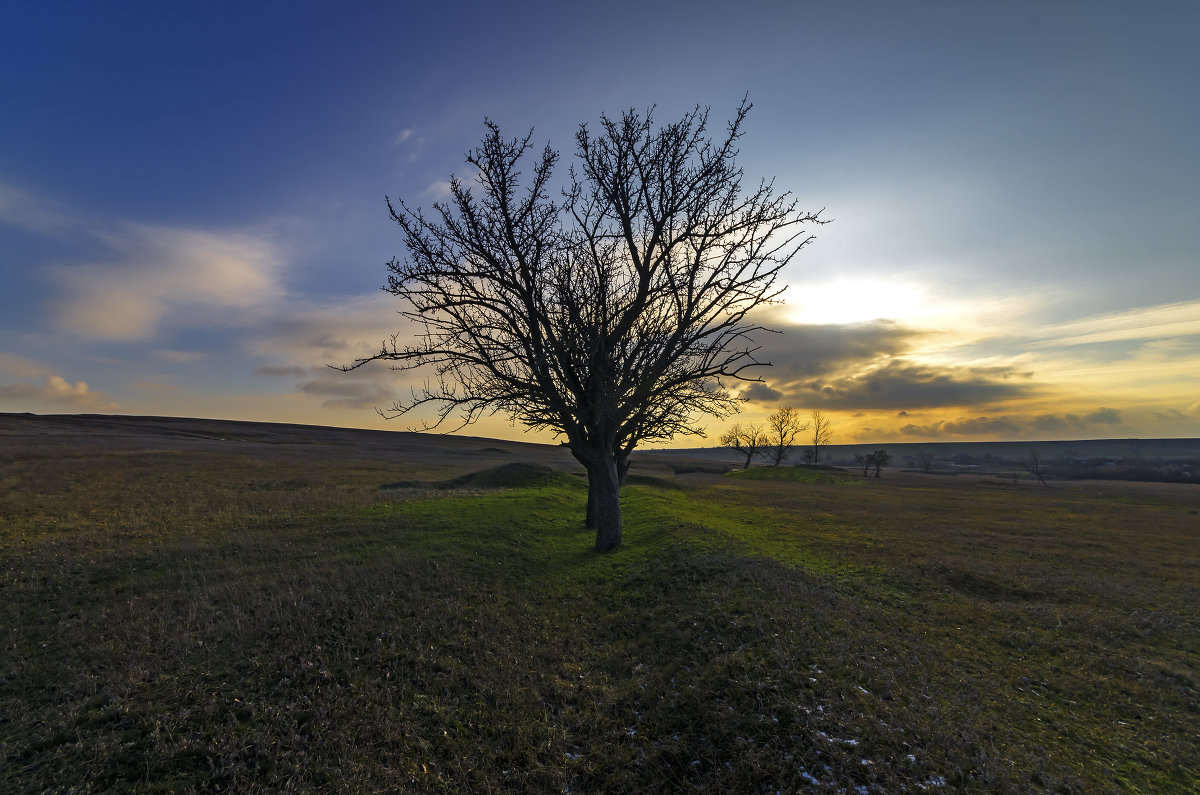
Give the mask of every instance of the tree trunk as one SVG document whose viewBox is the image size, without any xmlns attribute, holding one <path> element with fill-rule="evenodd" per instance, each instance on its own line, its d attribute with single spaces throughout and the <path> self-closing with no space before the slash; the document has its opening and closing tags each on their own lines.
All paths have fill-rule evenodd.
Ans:
<svg viewBox="0 0 1200 795">
<path fill-rule="evenodd" d="M 597 552 L 606 552 L 617 548 L 621 542 L 622 521 L 621 516 L 619 475 L 616 456 L 610 451 L 604 451 L 597 455 L 599 460 L 589 468 L 589 503 L 591 507 L 597 533 L 595 547 Z"/>
<path fill-rule="evenodd" d="M 596 527 L 596 506 L 598 501 L 597 492 L 597 478 L 593 476 L 591 467 L 588 467 L 588 493 L 585 520 L 585 528 L 591 529 Z"/>
<path fill-rule="evenodd" d="M 619 488 L 625 485 L 630 465 L 629 462 L 630 453 L 627 451 L 617 451 L 616 456 L 616 461 L 618 484 Z"/>
</svg>

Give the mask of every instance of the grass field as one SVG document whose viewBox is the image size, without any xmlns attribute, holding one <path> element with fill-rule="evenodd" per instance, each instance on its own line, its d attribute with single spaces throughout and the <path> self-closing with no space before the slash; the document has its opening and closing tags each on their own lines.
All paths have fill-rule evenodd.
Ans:
<svg viewBox="0 0 1200 795">
<path fill-rule="evenodd" d="M 493 441 L 194 421 L 64 422 L 4 415 L 0 425 L 0 791 L 797 792 L 1192 792 L 1200 776 L 1200 486 L 1090 483 L 1048 488 L 996 479 L 885 474 L 882 480 L 818 473 L 821 477 L 674 475 L 659 459 L 636 466 L 624 493 L 625 545 L 614 554 L 596 555 L 581 519 L 587 489 L 561 450 Z"/>
</svg>

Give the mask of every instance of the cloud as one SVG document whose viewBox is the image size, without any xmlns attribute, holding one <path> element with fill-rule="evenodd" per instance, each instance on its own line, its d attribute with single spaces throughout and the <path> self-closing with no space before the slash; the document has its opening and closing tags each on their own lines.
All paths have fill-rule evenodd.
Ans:
<svg viewBox="0 0 1200 795">
<path fill-rule="evenodd" d="M 1084 416 L 1088 422 L 1092 423 L 1108 425 L 1117 425 L 1122 423 L 1121 411 L 1117 409 L 1107 408 L 1103 407 Z"/>
<path fill-rule="evenodd" d="M 53 234 L 68 230 L 76 225 L 76 221 L 63 211 L 57 204 L 34 196 L 11 185 L 0 183 L 0 221 L 43 234 Z"/>
<path fill-rule="evenodd" d="M 166 322 L 179 325 L 239 324 L 250 309 L 261 306 L 282 293 L 278 278 L 283 263 L 276 246 L 262 238 L 240 233 L 223 233 L 140 225 L 123 225 L 116 230 L 99 235 L 117 255 L 114 261 L 60 268 L 55 274 L 64 294 L 52 306 L 61 327 L 92 339 L 137 340 L 153 337 Z"/>
<path fill-rule="evenodd" d="M 973 418 L 963 418 L 953 421 L 941 421 L 928 425 L 907 424 L 900 429 L 902 435 L 933 438 L 948 436 L 1010 436 L 1019 434 L 1022 429 L 1019 425 L 1006 418 L 992 418 L 982 416 Z"/>
<path fill-rule="evenodd" d="M 410 128 L 403 128 L 396 136 L 394 142 L 397 145 L 403 144 L 415 136 L 415 131 Z"/>
<path fill-rule="evenodd" d="M 1085 427 L 1081 418 L 1077 414 L 1068 413 L 1063 415 L 1049 414 L 1035 416 L 1031 422 L 1031 427 L 1040 432 L 1050 434 L 1059 434 L 1079 431 Z"/>
<path fill-rule="evenodd" d="M 41 378 L 55 374 L 52 369 L 27 358 L 0 352 L 0 372 L 23 378 Z"/>
<path fill-rule="evenodd" d="M 324 375 L 298 385 L 297 390 L 303 393 L 324 398 L 322 406 L 328 408 L 367 408 L 391 406 L 396 400 L 391 390 L 371 379 L 355 378 L 346 373 L 331 371 L 329 375 Z"/>
<path fill-rule="evenodd" d="M 0 385 L 0 398 L 21 401 L 26 404 L 35 403 L 45 403 L 70 407 L 81 410 L 102 411 L 112 411 L 120 408 L 119 404 L 110 400 L 102 393 L 92 391 L 85 382 L 79 381 L 73 384 L 58 375 L 50 375 L 45 378 L 41 386 L 25 383 Z"/>
<path fill-rule="evenodd" d="M 900 428 L 901 435 L 929 438 L 961 437 L 1014 438 L 1063 438 L 1078 437 L 1082 434 L 1104 434 L 1111 426 L 1124 424 L 1121 409 L 1102 408 L 1085 414 L 1072 413 L 1028 415 L 1017 413 L 1007 413 L 1001 416 L 977 416 L 948 420 L 944 419 L 926 424 L 908 424 Z M 1160 415 L 1159 420 L 1168 418 Z"/>
<path fill-rule="evenodd" d="M 792 383 L 782 387 L 789 397 L 799 402 L 815 402 L 825 407 L 841 409 L 876 409 L 903 410 L 952 406 L 983 405 L 1036 394 L 1037 387 L 1029 381 L 1029 374 L 1017 372 L 1011 368 L 999 366 L 986 367 L 933 365 L 902 359 L 890 359 L 879 364 L 844 373 Z"/>
<path fill-rule="evenodd" d="M 740 392 L 740 396 L 752 402 L 777 402 L 783 397 L 782 393 L 770 387 L 766 383 L 754 382 Z"/>
<path fill-rule="evenodd" d="M 909 352 L 923 336 L 923 332 L 886 320 L 847 324 L 797 324 L 784 322 L 776 310 L 762 314 L 757 320 L 768 327 L 780 329 L 780 334 L 762 334 L 758 340 L 762 347 L 758 358 L 771 362 L 773 367 L 765 371 L 773 380 L 788 380 L 806 376 L 815 376 L 903 354 Z"/>
<path fill-rule="evenodd" d="M 402 304 L 394 297 L 380 292 L 364 296 L 337 297 L 318 301 L 297 299 L 256 317 L 254 327 L 245 336 L 245 345 L 248 351 L 267 360 L 264 367 L 322 367 L 327 364 L 342 365 L 377 353 L 392 334 L 400 333 L 402 339 L 417 333 L 417 326 L 396 315 Z"/>
<path fill-rule="evenodd" d="M 154 357 L 161 360 L 173 363 L 189 363 L 202 360 L 209 357 L 208 352 L 196 351 L 182 351 L 165 349 L 153 352 Z"/>
<path fill-rule="evenodd" d="M 1035 338 L 1027 344 L 1034 349 L 1121 341 L 1170 339 L 1200 334 L 1200 299 L 1131 309 L 1119 312 L 1093 316 L 1068 323 L 1044 327 L 1028 335 Z"/>
<path fill-rule="evenodd" d="M 260 365 L 254 369 L 254 374 L 272 377 L 279 377 L 288 376 L 303 377 L 309 374 L 308 368 L 293 366 L 284 366 Z"/>
</svg>

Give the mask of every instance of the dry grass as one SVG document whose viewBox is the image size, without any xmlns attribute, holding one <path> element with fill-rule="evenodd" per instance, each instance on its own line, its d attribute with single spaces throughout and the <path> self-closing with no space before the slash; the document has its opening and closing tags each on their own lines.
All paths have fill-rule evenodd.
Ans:
<svg viewBox="0 0 1200 795">
<path fill-rule="evenodd" d="M 0 789 L 19 792 L 325 790 L 442 792 L 773 791 L 885 792 L 958 791 L 1188 792 L 1200 776 L 1197 491 L 1012 487 L 1000 481 L 924 478 L 818 483 L 695 475 L 641 479 L 626 492 L 626 546 L 614 555 L 595 556 L 579 520 L 585 493 L 577 476 L 508 468 L 481 480 L 455 477 L 520 457 L 518 449 L 451 442 L 444 456 L 361 444 L 357 437 L 291 446 L 251 438 L 214 445 L 197 437 L 141 447 L 68 434 L 56 440 L 12 434 L 0 454 Z"/>
</svg>

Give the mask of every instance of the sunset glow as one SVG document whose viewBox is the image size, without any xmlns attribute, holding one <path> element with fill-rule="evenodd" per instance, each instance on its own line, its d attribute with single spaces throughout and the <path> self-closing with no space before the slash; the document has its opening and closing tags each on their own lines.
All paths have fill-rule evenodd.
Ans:
<svg viewBox="0 0 1200 795">
<path fill-rule="evenodd" d="M 754 106 L 739 144 L 744 189 L 765 178 L 831 223 L 806 230 L 813 238 L 780 276 L 787 303 L 761 309 L 762 324 L 782 333 L 761 336 L 762 382 L 731 385 L 747 400 L 741 420 L 758 421 L 783 404 L 828 412 L 838 441 L 1200 436 L 1200 239 L 1196 234 L 1200 129 L 1191 76 L 1200 73 L 1200 52 L 1189 37 L 1200 22 L 1200 5 L 1162 4 L 1130 16 L 1122 4 L 974 4 L 815 6 L 751 2 L 737 8 L 702 3 L 680 17 L 658 6 L 566 7 L 551 4 L 475 9 L 468 25 L 450 10 L 362 6 L 240 11 L 235 24 L 216 7 L 167 4 L 142 15 L 82 4 L 68 15 L 43 4 L 14 4 L 0 15 L 0 367 L 0 412 L 177 415 L 403 429 L 428 417 L 388 422 L 376 414 L 420 383 L 380 366 L 345 373 L 329 368 L 372 354 L 393 334 L 411 335 L 395 298 L 381 292 L 387 260 L 404 254 L 404 241 L 384 206 L 385 195 L 425 209 L 446 197 L 449 176 L 474 177 L 462 154 L 479 141 L 485 119 L 561 152 L 560 171 L 571 165 L 576 127 L 624 109 L 655 107 L 656 122 L 670 121 L 699 102 L 721 127 L 747 91 Z M 532 438 L 498 414 L 463 432 L 507 438 Z M 710 440 L 733 420 L 711 422 Z"/>
</svg>

